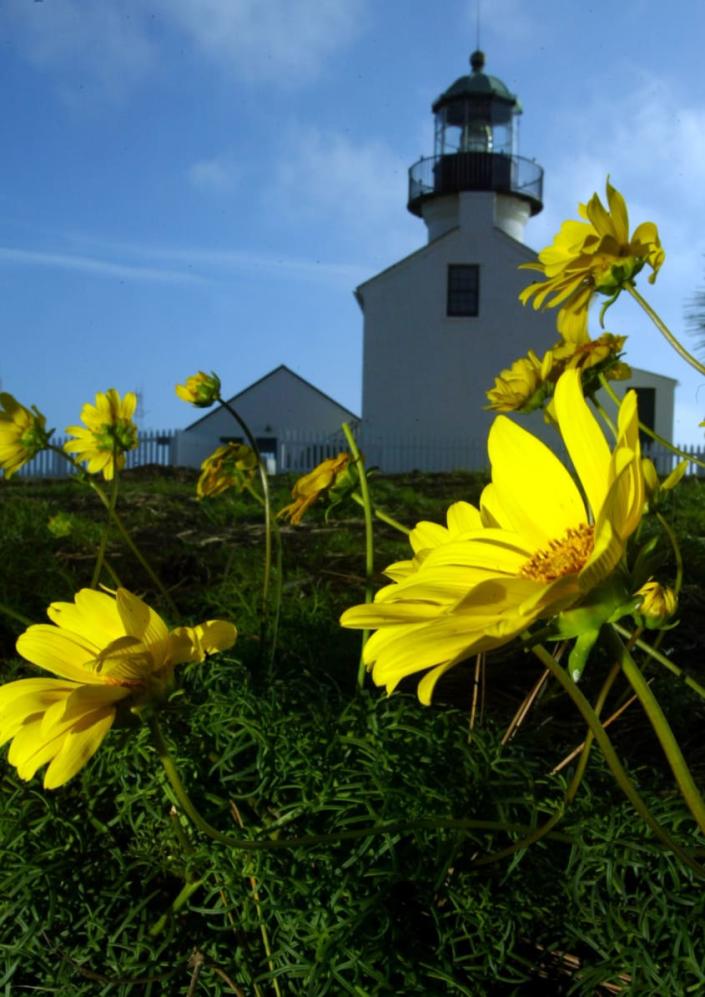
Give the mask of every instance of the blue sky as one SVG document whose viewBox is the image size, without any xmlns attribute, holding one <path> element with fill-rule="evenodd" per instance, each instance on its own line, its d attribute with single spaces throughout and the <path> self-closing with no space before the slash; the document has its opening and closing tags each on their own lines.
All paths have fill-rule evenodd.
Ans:
<svg viewBox="0 0 705 997">
<path fill-rule="evenodd" d="M 173 385 L 198 368 L 218 370 L 229 395 L 284 362 L 349 408 L 360 410 L 362 321 L 352 293 L 355 285 L 425 243 L 425 226 L 406 211 L 406 170 L 433 149 L 431 102 L 460 74 L 476 41 L 475 0 L 446 0 L 437 7 L 409 0 L 3 0 L 0 9 L 0 307 L 2 389 L 40 407 L 59 430 L 76 421 L 82 403 L 108 387 L 143 392 L 144 427 L 184 426 L 193 416 L 174 396 Z M 705 6 L 696 0 L 569 3 L 564 0 L 483 0 L 480 39 L 489 71 L 504 80 L 523 102 L 520 152 L 544 165 L 545 210 L 527 226 L 526 239 L 537 250 L 594 190 L 602 191 L 607 172 L 628 200 L 633 225 L 648 218 L 658 224 L 668 259 L 649 298 L 676 331 L 684 331 L 683 311 L 695 290 L 705 284 Z M 687 442 L 701 439 L 695 423 L 705 415 L 705 380 L 689 372 L 628 300 L 610 312 L 610 331 L 629 333 L 628 357 L 634 364 L 679 378 L 676 437 Z"/>
</svg>

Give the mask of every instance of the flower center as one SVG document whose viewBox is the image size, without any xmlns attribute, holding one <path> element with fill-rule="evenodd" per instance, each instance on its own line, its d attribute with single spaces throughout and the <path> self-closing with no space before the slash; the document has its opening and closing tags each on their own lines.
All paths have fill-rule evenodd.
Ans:
<svg viewBox="0 0 705 997">
<path fill-rule="evenodd" d="M 579 572 L 592 552 L 594 543 L 594 526 L 587 524 L 582 524 L 576 528 L 569 528 L 562 538 L 550 541 L 548 547 L 537 551 L 521 568 L 520 575 L 537 581 L 549 582 L 565 575 Z"/>
<path fill-rule="evenodd" d="M 23 432 L 19 439 L 19 443 L 27 455 L 33 456 L 46 447 L 48 440 L 46 431 L 39 425 L 33 421 L 31 425 Z"/>
<path fill-rule="evenodd" d="M 122 453 L 135 448 L 138 444 L 138 437 L 137 428 L 131 420 L 123 419 L 118 419 L 115 423 L 104 425 L 100 430 L 93 432 L 98 450 Z"/>
</svg>

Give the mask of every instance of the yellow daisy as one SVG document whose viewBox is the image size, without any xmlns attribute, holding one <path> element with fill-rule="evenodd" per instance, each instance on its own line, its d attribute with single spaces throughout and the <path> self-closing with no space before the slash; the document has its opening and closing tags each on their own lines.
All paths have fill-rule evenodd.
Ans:
<svg viewBox="0 0 705 997">
<path fill-rule="evenodd" d="M 534 309 L 560 306 L 558 329 L 566 340 L 578 339 L 583 328 L 588 307 L 595 292 L 612 296 L 634 278 L 646 264 L 652 269 L 649 279 L 652 284 L 665 258 L 656 225 L 650 221 L 640 224 L 630 238 L 627 207 L 623 197 L 607 180 L 606 186 L 608 209 L 604 207 L 596 193 L 586 205 L 578 205 L 583 221 L 570 220 L 563 223 L 552 244 L 539 253 L 537 262 L 521 264 L 521 268 L 540 271 L 546 279 L 532 283 L 519 294 L 520 300 L 526 304 L 531 298 Z"/>
<path fill-rule="evenodd" d="M 81 417 L 85 427 L 77 426 L 67 427 L 66 432 L 76 437 L 63 445 L 66 451 L 77 455 L 79 461 L 86 463 L 87 471 L 92 474 L 102 473 L 105 480 L 112 480 L 116 470 L 121 470 L 125 463 L 125 452 L 138 447 L 138 430 L 133 418 L 137 403 L 137 395 L 128 391 L 122 399 L 113 387 L 105 393 L 96 393 L 95 406 L 88 403 L 83 406 Z"/>
<path fill-rule="evenodd" d="M 217 401 L 220 395 L 221 381 L 215 373 L 208 374 L 200 371 L 188 377 L 183 385 L 176 385 L 175 392 L 180 399 L 197 407 L 209 407 Z"/>
<path fill-rule="evenodd" d="M 392 568 L 393 583 L 378 591 L 373 604 L 356 606 L 343 613 L 342 626 L 377 630 L 365 645 L 364 658 L 375 682 L 391 692 L 402 678 L 426 670 L 417 688 L 420 701 L 429 703 L 436 682 L 445 671 L 474 653 L 498 647 L 523 632 L 539 619 L 549 619 L 563 610 L 580 604 L 589 593 L 612 576 L 643 513 L 644 497 L 635 392 L 627 392 L 618 414 L 618 439 L 612 452 L 582 393 L 579 370 L 567 370 L 556 385 L 555 404 L 559 429 L 581 483 L 581 490 L 561 461 L 539 440 L 506 417 L 497 416 L 490 431 L 488 445 L 493 478 L 482 494 L 479 508 L 464 512 L 466 531 L 448 538 L 440 532 L 422 557 Z"/>
<path fill-rule="evenodd" d="M 493 387 L 487 391 L 488 404 L 485 408 L 498 412 L 529 412 L 542 406 L 551 389 L 548 379 L 553 367 L 553 354 L 548 350 L 540 360 L 531 349 L 526 356 L 518 358 L 509 368 L 502 371 L 496 378 Z"/>
<path fill-rule="evenodd" d="M 179 663 L 204 660 L 206 654 L 229 648 L 235 642 L 237 630 L 230 622 L 210 621 L 196 627 L 182 627 L 169 631 L 160 616 L 137 597 L 121 587 L 114 595 L 89 589 L 80 590 L 72 603 L 53 602 L 47 611 L 51 624 L 31 625 L 17 640 L 18 654 L 58 677 L 21 679 L 0 687 L 0 744 L 12 740 L 8 757 L 22 779 L 29 780 L 44 764 L 49 763 L 44 779 L 44 788 L 53 789 L 69 781 L 92 757 L 115 720 L 118 710 L 134 710 L 148 701 L 160 700 L 172 684 L 174 667 Z"/>
<path fill-rule="evenodd" d="M 201 463 L 201 471 L 196 488 L 198 498 L 214 497 L 232 488 L 242 491 L 246 485 L 254 476 L 258 466 L 258 458 L 252 449 L 245 444 L 230 442 L 218 448 Z"/>
<path fill-rule="evenodd" d="M 4 475 L 9 478 L 48 445 L 50 433 L 46 431 L 46 418 L 33 406 L 31 411 L 24 407 L 10 393 L 0 393 L 0 468 L 4 471 Z"/>
<path fill-rule="evenodd" d="M 346 470 L 351 460 L 351 455 L 346 452 L 341 452 L 335 457 L 324 460 L 310 472 L 297 480 L 294 485 L 291 493 L 294 501 L 279 511 L 278 517 L 286 518 L 293 524 L 298 524 L 307 510 L 316 500 L 320 495 L 329 490 L 335 485 L 337 480 Z"/>
</svg>

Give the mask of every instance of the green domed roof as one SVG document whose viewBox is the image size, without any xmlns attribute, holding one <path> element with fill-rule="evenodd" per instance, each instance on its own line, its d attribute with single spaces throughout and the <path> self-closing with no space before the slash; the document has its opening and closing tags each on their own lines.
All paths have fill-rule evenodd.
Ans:
<svg viewBox="0 0 705 997">
<path fill-rule="evenodd" d="M 494 98 L 514 105 L 515 113 L 521 113 L 521 107 L 518 99 L 499 78 L 483 73 L 485 57 L 481 51 L 472 52 L 470 59 L 472 73 L 458 78 L 451 86 L 444 91 L 434 103 L 432 108 L 434 112 L 446 104 L 467 97 L 479 97 Z"/>
</svg>

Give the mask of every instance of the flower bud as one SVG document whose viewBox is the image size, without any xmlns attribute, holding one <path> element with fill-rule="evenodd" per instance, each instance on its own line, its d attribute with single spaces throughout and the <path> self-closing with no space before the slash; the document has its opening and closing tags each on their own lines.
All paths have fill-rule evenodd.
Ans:
<svg viewBox="0 0 705 997">
<path fill-rule="evenodd" d="M 221 384 L 219 377 L 212 371 L 210 375 L 200 371 L 188 377 L 183 385 L 179 384 L 175 389 L 179 398 L 197 407 L 210 407 L 219 399 Z"/>
<path fill-rule="evenodd" d="M 638 613 L 647 629 L 657 629 L 666 625 L 677 609 L 677 597 L 673 589 L 662 585 L 650 578 L 636 593 L 642 600 Z"/>
</svg>

